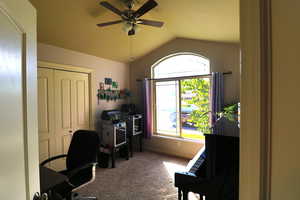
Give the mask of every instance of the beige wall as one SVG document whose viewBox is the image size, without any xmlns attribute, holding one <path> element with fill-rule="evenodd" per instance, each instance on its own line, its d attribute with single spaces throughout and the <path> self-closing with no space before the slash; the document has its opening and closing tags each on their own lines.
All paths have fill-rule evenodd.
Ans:
<svg viewBox="0 0 300 200">
<path fill-rule="evenodd" d="M 115 102 L 113 101 L 108 102 L 101 100 L 98 106 L 96 94 L 99 87 L 99 82 L 103 82 L 105 77 L 111 78 L 119 83 L 119 89 L 129 88 L 129 68 L 126 64 L 85 54 L 78 52 L 65 49 L 54 46 L 39 43 L 37 48 L 38 60 L 42 61 L 46 61 L 55 63 L 72 65 L 76 66 L 89 68 L 94 70 L 95 77 L 92 81 L 92 87 L 93 87 L 91 96 L 92 98 L 92 102 L 93 112 L 97 119 L 101 113 L 102 110 L 107 109 L 113 109 L 117 107 L 126 101 L 120 100 Z M 95 121 L 97 124 L 97 120 Z"/>
<path fill-rule="evenodd" d="M 271 149 L 270 156 L 271 166 L 266 166 L 270 173 L 270 179 L 267 180 L 267 184 L 261 181 L 267 176 L 264 170 L 265 153 L 270 152 L 260 152 L 263 148 L 264 143 L 263 139 L 264 135 L 261 122 L 265 122 L 261 117 L 261 104 L 265 104 L 260 98 L 265 98 L 261 92 L 261 88 L 260 84 L 266 83 L 260 79 L 263 66 L 261 60 L 261 49 L 262 45 L 261 34 L 261 24 L 260 18 L 263 17 L 260 6 L 265 5 L 259 0 L 243 0 L 241 3 L 241 26 L 242 64 L 241 117 L 240 180 L 240 199 L 247 200 L 255 200 L 262 199 L 279 200 L 283 199 L 294 200 L 300 199 L 300 170 L 299 143 L 300 139 L 299 128 L 299 104 L 300 100 L 299 85 L 299 76 L 300 72 L 299 63 L 300 41 L 299 37 L 300 33 L 299 22 L 300 14 L 299 12 L 300 2 L 291 0 L 268 0 L 271 4 L 271 12 L 268 13 L 266 7 L 263 13 L 271 15 L 271 33 L 272 69 L 271 73 L 272 81 L 271 85 L 272 89 L 271 128 Z M 270 181 L 270 188 L 267 186 Z M 263 24 L 265 28 L 268 24 Z"/>
<path fill-rule="evenodd" d="M 239 100 L 240 78 L 240 51 L 239 44 L 235 43 L 221 43 L 179 38 L 177 38 L 163 45 L 159 48 L 140 58 L 130 64 L 130 87 L 134 95 L 134 102 L 141 105 L 141 83 L 136 82 L 136 79 L 141 79 L 145 77 L 151 77 L 151 66 L 163 57 L 176 53 L 183 52 L 190 52 L 198 54 L 208 58 L 210 62 L 212 72 L 223 72 L 232 71 L 232 75 L 225 75 L 225 103 L 231 103 Z M 154 137 L 152 140 L 146 141 L 146 148 L 188 158 L 192 157 L 203 145 L 202 143 L 195 143 L 188 141 L 169 139 L 171 138 L 160 138 Z"/>
<path fill-rule="evenodd" d="M 272 133 L 272 144 L 271 189 L 271 200 L 287 199 L 292 200 L 300 199 L 300 192 L 299 188 L 300 182 L 300 158 L 299 154 L 300 150 L 300 131 L 299 127 L 300 119 L 299 115 L 300 111 L 299 106 L 300 100 L 299 85 L 300 69 L 299 65 L 300 39 L 299 40 L 300 30 L 299 21 L 300 15 L 299 11 L 300 5 L 300 1 L 284 0 L 271 0 L 272 6 L 272 30 L 273 72 L 272 76 L 273 80 L 273 84 Z"/>
<path fill-rule="evenodd" d="M 179 138 L 175 138 L 160 136 L 154 136 L 149 140 L 145 140 L 145 149 L 152 151 L 175 156 L 189 159 L 193 158 L 198 151 L 204 146 L 204 141 L 196 142 L 192 140 L 184 140 Z"/>
</svg>

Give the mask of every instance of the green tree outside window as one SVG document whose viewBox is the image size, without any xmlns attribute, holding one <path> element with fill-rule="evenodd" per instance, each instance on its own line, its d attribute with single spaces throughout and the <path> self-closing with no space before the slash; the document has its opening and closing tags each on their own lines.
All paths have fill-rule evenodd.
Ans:
<svg viewBox="0 0 300 200">
<path fill-rule="evenodd" d="M 210 79 L 206 78 L 202 78 L 200 79 L 191 79 L 181 80 L 181 94 L 191 93 L 190 97 L 186 98 L 182 97 L 182 103 L 185 105 L 195 105 L 198 109 L 192 111 L 188 120 L 195 127 L 204 134 L 206 134 L 210 133 L 210 119 L 209 121 L 210 105 L 209 99 L 210 93 Z"/>
</svg>

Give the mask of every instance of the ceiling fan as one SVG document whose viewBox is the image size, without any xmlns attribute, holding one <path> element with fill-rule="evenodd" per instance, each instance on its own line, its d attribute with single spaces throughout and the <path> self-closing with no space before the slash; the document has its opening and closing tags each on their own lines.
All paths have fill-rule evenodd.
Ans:
<svg viewBox="0 0 300 200">
<path fill-rule="evenodd" d="M 140 19 L 140 16 L 141 17 L 149 11 L 156 7 L 158 4 L 157 2 L 153 0 L 149 0 L 137 10 L 133 10 L 135 0 L 122 0 L 125 4 L 127 8 L 126 10 L 122 11 L 110 4 L 109 2 L 105 1 L 100 2 L 100 5 L 108 9 L 122 18 L 119 20 L 103 23 L 97 24 L 97 26 L 102 27 L 103 27 L 116 24 L 124 23 L 124 28 L 128 35 L 135 35 L 137 27 L 137 25 L 141 24 L 142 25 L 146 25 L 155 27 L 159 27 L 159 28 L 163 26 L 164 22 L 150 20 L 144 19 Z"/>
</svg>

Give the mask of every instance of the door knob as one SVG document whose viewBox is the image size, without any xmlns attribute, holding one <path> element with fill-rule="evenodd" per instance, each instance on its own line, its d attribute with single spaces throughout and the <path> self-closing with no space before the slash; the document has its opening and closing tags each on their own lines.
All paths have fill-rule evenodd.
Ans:
<svg viewBox="0 0 300 200">
<path fill-rule="evenodd" d="M 39 192 L 36 192 L 34 195 L 33 200 L 48 200 L 48 197 L 47 193 L 43 193 L 41 196 Z"/>
<path fill-rule="evenodd" d="M 69 133 L 72 133 L 72 130 L 69 130 Z"/>
</svg>

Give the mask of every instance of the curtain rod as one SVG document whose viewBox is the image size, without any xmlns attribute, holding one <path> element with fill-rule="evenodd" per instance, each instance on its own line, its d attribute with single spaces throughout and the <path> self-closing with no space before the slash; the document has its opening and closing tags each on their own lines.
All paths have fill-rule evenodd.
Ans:
<svg viewBox="0 0 300 200">
<path fill-rule="evenodd" d="M 155 79 L 145 78 L 146 80 L 159 81 L 164 81 L 177 79 L 178 80 L 186 79 L 201 78 L 199 77 L 205 78 L 205 77 L 207 78 L 212 76 L 212 73 L 208 74 L 207 74 L 192 76 L 185 76 L 177 77 L 163 78 L 159 78 Z M 230 71 L 226 72 L 223 72 L 223 75 L 228 75 L 233 73 Z M 142 79 L 138 79 L 135 81 L 143 81 Z"/>
</svg>

